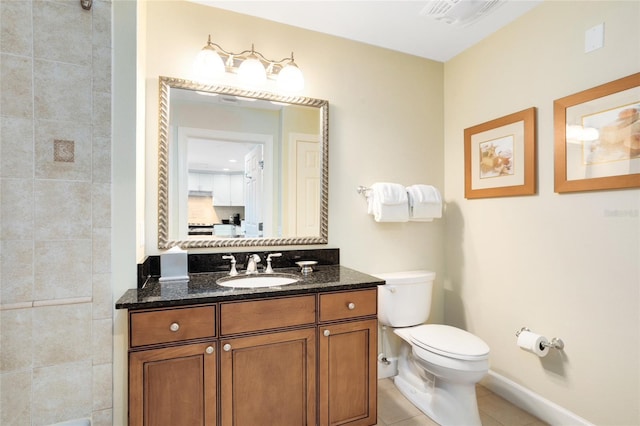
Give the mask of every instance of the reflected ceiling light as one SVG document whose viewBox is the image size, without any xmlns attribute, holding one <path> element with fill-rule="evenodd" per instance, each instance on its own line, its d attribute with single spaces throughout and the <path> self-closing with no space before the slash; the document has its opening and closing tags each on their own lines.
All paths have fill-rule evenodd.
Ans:
<svg viewBox="0 0 640 426">
<path fill-rule="evenodd" d="M 298 92 L 304 89 L 304 77 L 294 60 L 292 51 L 291 56 L 280 60 L 271 60 L 255 50 L 253 44 L 250 50 L 246 50 L 239 53 L 228 52 L 217 44 L 212 42 L 209 34 L 207 43 L 199 53 L 194 62 L 194 75 L 196 80 L 208 83 L 212 83 L 220 80 L 226 72 L 237 74 L 240 84 L 253 88 L 259 88 L 264 85 L 268 79 L 276 80 L 278 89 L 287 92 Z"/>
</svg>

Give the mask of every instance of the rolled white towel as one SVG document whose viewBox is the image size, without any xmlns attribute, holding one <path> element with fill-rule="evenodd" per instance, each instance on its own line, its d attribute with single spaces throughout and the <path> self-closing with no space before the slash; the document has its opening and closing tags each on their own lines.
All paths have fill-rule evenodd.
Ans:
<svg viewBox="0 0 640 426">
<path fill-rule="evenodd" d="M 410 216 L 409 220 L 414 221 L 431 221 L 435 218 L 442 218 L 442 199 L 438 189 L 431 185 L 417 184 L 406 188 L 409 200 L 409 206 Z"/>
<path fill-rule="evenodd" d="M 374 218 L 377 222 L 405 222 L 409 220 L 408 196 L 405 187 L 399 184 L 391 183 L 374 183 L 371 188 L 368 194 L 368 213 L 373 214 Z"/>
</svg>

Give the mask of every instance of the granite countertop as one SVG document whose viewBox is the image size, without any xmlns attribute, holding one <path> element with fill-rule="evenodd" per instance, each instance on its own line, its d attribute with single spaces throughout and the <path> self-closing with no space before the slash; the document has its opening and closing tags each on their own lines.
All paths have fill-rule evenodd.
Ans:
<svg viewBox="0 0 640 426">
<path fill-rule="evenodd" d="M 384 280 L 349 268 L 337 265 L 314 266 L 314 272 L 305 276 L 301 275 L 298 268 L 277 268 L 273 272 L 293 274 L 300 276 L 300 281 L 283 286 L 259 288 L 237 288 L 223 287 L 216 284 L 216 280 L 229 274 L 223 272 L 191 274 L 189 282 L 171 282 L 160 283 L 157 277 L 149 277 L 141 289 L 129 289 L 116 303 L 116 309 L 138 309 L 180 306 L 236 300 L 294 295 L 375 287 L 384 284 Z"/>
</svg>

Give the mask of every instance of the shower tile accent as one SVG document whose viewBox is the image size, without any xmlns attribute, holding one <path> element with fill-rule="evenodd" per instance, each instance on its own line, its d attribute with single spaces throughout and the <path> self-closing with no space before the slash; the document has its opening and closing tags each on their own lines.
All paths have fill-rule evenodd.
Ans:
<svg viewBox="0 0 640 426">
<path fill-rule="evenodd" d="M 53 148 L 53 160 L 57 162 L 64 162 L 71 163 L 75 162 L 75 142 L 72 140 L 66 140 L 54 139 Z"/>
</svg>

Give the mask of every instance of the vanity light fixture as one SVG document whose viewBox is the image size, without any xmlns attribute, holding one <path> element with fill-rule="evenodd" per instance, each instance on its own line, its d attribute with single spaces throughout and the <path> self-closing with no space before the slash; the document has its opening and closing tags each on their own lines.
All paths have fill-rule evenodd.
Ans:
<svg viewBox="0 0 640 426">
<path fill-rule="evenodd" d="M 198 54 L 194 63 L 195 78 L 200 81 L 211 83 L 218 81 L 226 72 L 237 74 L 240 84 L 253 88 L 259 88 L 265 84 L 268 79 L 275 80 L 278 88 L 286 92 L 300 92 L 304 87 L 304 80 L 302 72 L 294 61 L 293 52 L 290 57 L 279 60 L 268 59 L 254 48 L 237 53 L 230 52 L 225 50 L 217 44 L 212 42 L 210 34 L 207 43 Z"/>
</svg>

